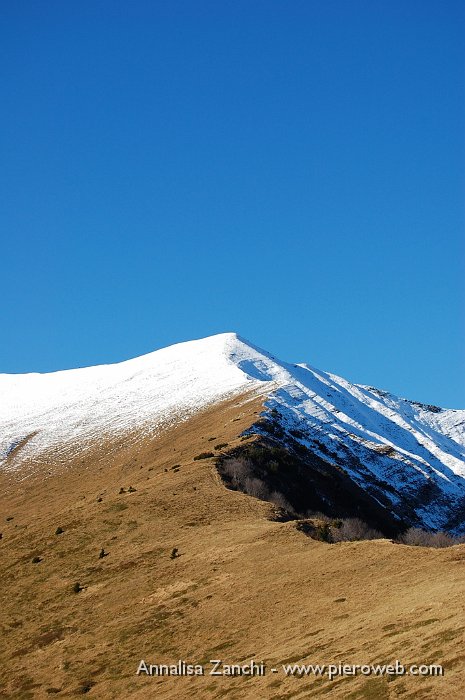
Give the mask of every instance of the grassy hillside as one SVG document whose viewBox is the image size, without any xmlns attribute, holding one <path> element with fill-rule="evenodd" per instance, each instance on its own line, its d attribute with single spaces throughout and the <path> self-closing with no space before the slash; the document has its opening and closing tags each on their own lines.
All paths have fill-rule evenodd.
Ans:
<svg viewBox="0 0 465 700">
<path fill-rule="evenodd" d="M 463 698 L 465 693 L 464 662 L 465 545 L 439 551 L 402 546 L 385 540 L 327 545 L 304 536 L 292 522 L 274 522 L 271 505 L 224 487 L 215 469 L 215 458 L 193 459 L 202 453 L 219 453 L 242 444 L 239 434 L 255 420 L 262 407 L 257 400 L 245 395 L 206 411 L 152 439 L 137 435 L 99 445 L 67 462 L 61 455 L 50 455 L 39 464 L 26 464 L 23 474 L 1 474 L 0 552 L 1 572 L 0 602 L 2 635 L 0 697 L 26 699 L 87 696 L 91 698 L 210 698 L 283 700 L 293 698 Z M 298 677 L 269 672 L 259 677 L 149 677 L 135 674 L 142 658 L 148 663 L 205 662 L 221 658 L 226 663 L 243 663 L 253 658 L 279 670 L 282 663 L 370 663 L 443 664 L 444 677 Z"/>
</svg>

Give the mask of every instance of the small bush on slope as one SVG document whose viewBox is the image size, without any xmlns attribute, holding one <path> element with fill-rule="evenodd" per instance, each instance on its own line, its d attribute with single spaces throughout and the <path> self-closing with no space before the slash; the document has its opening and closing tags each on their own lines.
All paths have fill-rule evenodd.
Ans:
<svg viewBox="0 0 465 700">
<path fill-rule="evenodd" d="M 298 521 L 297 528 L 309 536 L 313 539 L 330 543 L 380 539 L 385 537 L 381 532 L 371 527 L 359 518 L 336 519 L 331 519 L 321 514 L 315 514 L 313 517 Z"/>
<path fill-rule="evenodd" d="M 331 527 L 331 537 L 333 542 L 349 541 L 366 540 L 381 539 L 385 536 L 380 531 L 370 527 L 363 521 L 358 518 L 348 518 L 342 520 L 339 527 L 335 526 Z"/>
<path fill-rule="evenodd" d="M 414 546 L 441 548 L 452 546 L 459 544 L 465 543 L 465 536 L 456 537 L 445 532 L 430 532 L 417 528 L 412 527 L 400 536 L 398 541 L 403 544 Z"/>
</svg>

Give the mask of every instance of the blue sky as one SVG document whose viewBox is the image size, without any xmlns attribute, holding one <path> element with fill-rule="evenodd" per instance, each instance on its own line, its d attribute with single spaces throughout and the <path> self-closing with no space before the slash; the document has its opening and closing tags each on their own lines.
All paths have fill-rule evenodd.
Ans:
<svg viewBox="0 0 465 700">
<path fill-rule="evenodd" d="M 45 371 L 122 360 L 177 342 L 232 329 L 285 360 L 300 361 L 422 401 L 452 407 L 465 407 L 464 313 L 465 5 L 461 2 L 346 0 L 253 0 L 22 2 L 3 4 L 0 31 L 0 227 L 2 270 L 0 281 L 0 372 Z"/>
</svg>

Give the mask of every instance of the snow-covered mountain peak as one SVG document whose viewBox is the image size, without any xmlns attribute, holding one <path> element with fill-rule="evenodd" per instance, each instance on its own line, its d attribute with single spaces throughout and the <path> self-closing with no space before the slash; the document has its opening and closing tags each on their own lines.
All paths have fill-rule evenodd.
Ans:
<svg viewBox="0 0 465 700">
<path fill-rule="evenodd" d="M 243 356 L 246 345 L 234 334 L 228 333 L 178 344 L 121 363 L 40 374 L 0 375 L 0 459 L 4 459 L 27 437 L 32 435 L 22 451 L 22 456 L 31 456 L 49 448 L 92 441 L 100 437 L 144 427 L 152 431 L 167 423 L 185 419 L 193 412 L 250 387 L 246 374 L 229 358 L 235 354 Z"/>
<path fill-rule="evenodd" d="M 434 487 L 435 499 L 453 499 L 458 508 L 462 501 L 465 509 L 465 411 L 451 411 L 406 400 L 372 387 L 358 385 L 307 364 L 292 364 L 283 362 L 234 333 L 223 333 L 198 340 L 181 343 L 120 363 L 42 374 L 0 375 L 0 468 L 17 469 L 24 459 L 52 450 L 65 456 L 69 450 L 81 449 L 105 438 L 137 431 L 155 434 L 165 426 L 188 419 L 193 413 L 228 398 L 248 392 L 262 395 L 268 409 L 278 415 L 283 429 L 300 436 L 299 440 L 305 447 L 343 467 L 361 485 L 371 480 L 388 483 L 395 491 Z M 438 523 L 432 507 L 424 517 L 433 528 Z"/>
</svg>

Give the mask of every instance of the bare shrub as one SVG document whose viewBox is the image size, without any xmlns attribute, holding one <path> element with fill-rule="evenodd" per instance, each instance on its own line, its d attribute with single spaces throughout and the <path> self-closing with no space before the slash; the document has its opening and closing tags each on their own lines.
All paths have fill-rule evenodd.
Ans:
<svg viewBox="0 0 465 700">
<path fill-rule="evenodd" d="M 431 540 L 431 546 L 438 548 L 450 547 L 458 543 L 459 539 L 452 536 L 445 532 L 437 532 L 432 535 Z"/>
<path fill-rule="evenodd" d="M 244 488 L 246 493 L 259 499 L 263 500 L 267 500 L 269 497 L 269 491 L 265 483 L 260 479 L 256 478 L 246 477 L 244 484 Z"/>
<path fill-rule="evenodd" d="M 335 526 L 331 527 L 331 534 L 333 542 L 365 540 L 381 539 L 385 536 L 381 532 L 371 527 L 359 518 L 348 518 L 341 521 L 339 528 Z"/>
<path fill-rule="evenodd" d="M 222 473 L 229 478 L 234 486 L 237 487 L 243 484 L 246 478 L 250 476 L 252 471 L 251 464 L 248 460 L 233 458 L 224 461 L 222 465 Z"/>
<path fill-rule="evenodd" d="M 277 506 L 285 510 L 290 513 L 294 513 L 292 506 L 282 493 L 278 491 L 274 491 L 269 495 L 269 500 Z"/>
<path fill-rule="evenodd" d="M 412 527 L 407 530 L 399 537 L 399 541 L 404 544 L 412 546 L 429 546 L 428 544 L 431 534 L 419 528 Z"/>
<path fill-rule="evenodd" d="M 449 547 L 458 544 L 464 543 L 465 539 L 464 537 L 456 537 L 446 532 L 430 532 L 417 528 L 411 527 L 399 537 L 399 542 L 406 545 L 439 548 Z"/>
</svg>

